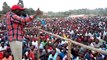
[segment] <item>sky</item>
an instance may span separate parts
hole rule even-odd
[[[56,12],[62,11],[66,11],[74,9],[79,9],[86,8],[90,9],[101,8],[106,8],[107,6],[107,0],[23,0],[25,8],[34,8],[32,9],[37,10],[37,8],[41,8],[39,9],[45,12],[51,11]],[[2,10],[2,8],[3,2],[7,2],[7,4],[11,7],[13,5],[17,4],[18,2],[18,0],[0,0],[0,10]]]

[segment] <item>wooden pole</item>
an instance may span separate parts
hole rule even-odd
[[[71,42],[72,43],[76,45],[80,46],[89,50],[91,50],[95,51],[99,53],[102,53],[107,55],[107,51],[106,51],[96,48],[89,46],[83,44],[72,40],[71,39],[67,39],[55,34],[53,34],[49,32],[43,30],[39,28],[36,28],[39,30],[46,33],[54,36],[65,40],[68,41],[70,40]],[[33,27],[29,28],[25,28],[27,29],[31,29]],[[33,28],[35,28],[34,26]],[[3,30],[2,32],[4,32]]]
[[[38,28],[38,30],[39,30],[46,33],[54,36],[65,40],[68,41],[70,40],[71,42],[72,43],[76,45],[80,46],[87,49],[92,50],[97,52],[102,53],[107,55],[107,51],[106,51],[99,49],[89,46],[83,44],[72,40],[70,39],[64,38],[58,35],[54,34],[48,32]]]
[[[40,55],[40,51],[39,47],[40,43],[40,34],[38,30],[38,51],[37,49],[38,54],[36,55],[38,55],[37,59],[40,60],[40,57],[39,59]]]
[[[71,60],[71,41],[68,41],[68,60]]]

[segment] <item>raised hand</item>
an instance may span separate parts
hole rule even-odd
[[[42,13],[39,8],[36,10],[36,14],[35,12],[34,17],[39,16],[43,15],[42,14]]]

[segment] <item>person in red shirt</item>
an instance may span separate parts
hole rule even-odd
[[[28,56],[33,60],[35,60],[34,48],[34,46],[31,46],[31,50],[29,52]]]
[[[6,52],[8,51],[4,52],[4,56],[2,60],[13,60],[13,56],[8,52]]]
[[[38,11],[33,15],[27,17],[23,17],[21,16],[23,11],[25,10],[25,9],[18,5],[14,5],[11,7],[11,11],[6,14],[6,26],[8,38],[10,42],[9,41],[11,49],[15,60],[22,60],[22,42],[21,41],[23,40],[24,34],[24,27],[28,21],[29,22],[32,21],[36,16],[40,14],[40,11]]]
[[[0,52],[0,60],[2,60],[3,56],[3,52],[1,50]]]

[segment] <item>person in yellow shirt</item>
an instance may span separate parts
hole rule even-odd
[[[67,38],[66,34],[63,34],[63,37],[66,38]]]

